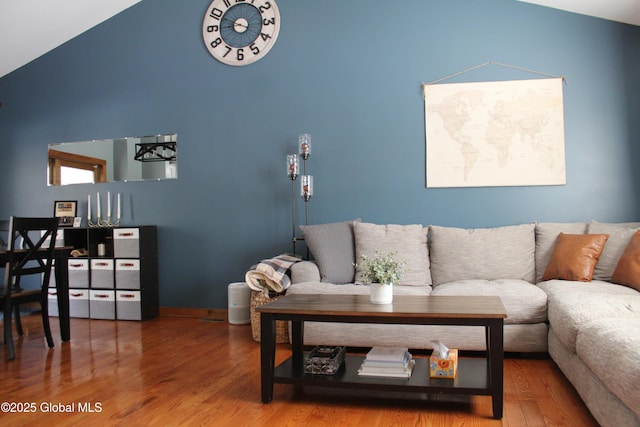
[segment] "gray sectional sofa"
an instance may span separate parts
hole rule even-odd
[[[354,265],[362,254],[372,254],[374,250],[397,251],[396,259],[405,261],[407,266],[401,283],[394,285],[394,295],[496,295],[501,298],[508,314],[504,329],[504,347],[507,352],[548,352],[578,392],[598,422],[604,426],[640,426],[640,253],[631,252],[633,240],[640,246],[640,223],[612,224],[597,223],[536,223],[481,229],[466,229],[436,226],[371,224],[356,221],[300,227],[314,261],[303,261],[292,266],[289,294],[368,294],[368,286],[360,283],[361,274]],[[342,345],[360,347],[379,345],[400,345],[418,349],[430,349],[432,340],[440,340],[449,347],[465,350],[485,350],[484,330],[477,327],[319,323],[305,323],[305,345]],[[626,260],[623,275],[616,269],[621,258]],[[629,283],[621,284],[612,282],[613,273],[620,281]]]

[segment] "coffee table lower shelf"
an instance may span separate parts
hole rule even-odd
[[[430,378],[428,358],[424,357],[417,357],[413,359],[416,361],[411,378],[367,377],[359,376],[357,372],[364,360],[364,356],[347,355],[343,365],[335,375],[305,374],[302,363],[294,363],[293,357],[288,359],[275,368],[273,382],[278,383],[305,386],[343,388],[348,389],[362,389],[425,393],[467,394],[480,395],[491,395],[488,367],[487,360],[483,358],[459,358],[458,374],[456,379]]]

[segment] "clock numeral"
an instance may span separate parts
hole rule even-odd
[[[275,17],[270,18],[272,19],[263,19],[263,25],[266,26],[271,25],[275,25]]]
[[[271,8],[271,4],[269,2],[265,2],[265,4],[259,7],[259,10],[261,14],[265,12],[264,11],[269,9]]]
[[[267,39],[271,38],[271,35],[270,35],[266,33],[260,33],[260,35],[263,41],[267,41]]]
[[[236,51],[236,60],[241,61],[245,60],[245,56],[244,49],[242,48],[238,48]],[[234,49],[225,44],[226,52],[221,56],[226,58],[233,50]],[[250,47],[253,53],[255,54],[259,53],[259,50],[255,44],[251,44]]]
[[[222,16],[224,14],[223,11],[217,8],[213,8],[211,11],[209,16],[212,18],[219,20]]]
[[[212,32],[218,32],[219,30],[219,26],[217,25],[210,25],[208,26],[207,27],[207,32],[211,33]]]
[[[215,48],[221,44],[222,44],[222,39],[219,37],[217,37],[217,38],[212,41],[211,40],[210,46],[213,48]]]
[[[224,5],[228,8],[231,6],[231,1],[229,0],[223,0]],[[245,0],[235,0],[235,3],[241,3],[245,2]],[[253,1],[252,2],[253,4]]]
[[[256,55],[260,53],[260,49],[256,46],[255,42],[249,46],[251,51],[252,51],[254,55]]]

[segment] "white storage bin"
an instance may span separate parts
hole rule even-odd
[[[140,260],[136,259],[119,259],[115,261],[115,277],[116,289],[140,289]]]
[[[89,288],[89,259],[68,259],[68,282],[70,288]]]
[[[69,289],[69,309],[70,317],[79,318],[89,318],[89,289]]]
[[[114,259],[92,259],[90,263],[91,267],[91,289],[114,289]]]
[[[117,319],[122,320],[142,320],[141,305],[141,295],[140,291],[126,291],[118,290],[116,293],[116,305]]]
[[[114,229],[113,236],[114,258],[139,258],[140,254],[139,247],[139,228],[120,228],[118,229]]]
[[[65,246],[64,234],[64,230],[61,228],[57,230],[54,246],[57,247],[61,247]],[[51,237],[48,237],[43,244],[43,247],[47,247],[49,245]],[[45,231],[41,231],[41,236],[45,235]]]
[[[58,229],[57,231],[55,243],[55,247],[64,247],[65,245],[64,230],[62,229]]]
[[[55,288],[49,288],[48,291],[48,302],[47,300],[48,306],[48,313],[50,317],[58,317],[59,315],[58,303],[57,292]]]
[[[48,288],[53,288],[55,289],[57,285],[56,286],[55,269],[55,260],[52,265],[49,282]]]
[[[90,290],[90,315],[91,319],[108,319],[112,320],[115,319],[115,291],[111,290]]]

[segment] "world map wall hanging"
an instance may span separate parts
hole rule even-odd
[[[564,138],[563,77],[541,79],[423,85],[425,106],[426,146],[426,182],[428,188],[449,187],[560,185],[566,184]]]

